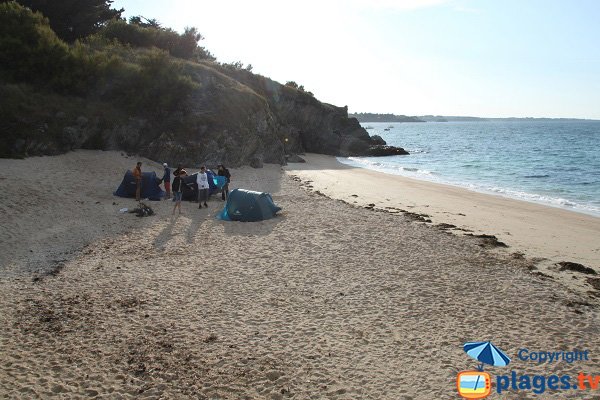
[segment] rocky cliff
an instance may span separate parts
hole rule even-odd
[[[78,148],[115,149],[139,154],[158,161],[195,166],[203,163],[211,165],[221,162],[231,166],[248,165],[259,167],[264,163],[285,163],[285,153],[311,152],[341,156],[406,154],[402,149],[386,146],[380,137],[370,137],[355,118],[348,118],[347,109],[320,102],[309,94],[243,70],[235,69],[210,62],[187,64],[188,73],[198,85],[191,96],[179,110],[167,113],[130,115],[114,105],[102,101],[101,94],[91,98],[79,98],[36,92],[26,86],[0,84],[0,115],[0,132],[4,139],[0,147],[0,153],[5,157],[56,154]]]

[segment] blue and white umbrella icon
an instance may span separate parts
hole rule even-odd
[[[464,351],[471,357],[482,363],[478,368],[481,371],[483,371],[483,365],[488,364],[494,366],[507,366],[510,362],[510,358],[490,342],[468,342],[464,344]]]

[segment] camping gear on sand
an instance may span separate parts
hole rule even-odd
[[[160,185],[161,179],[157,177],[155,172],[142,172],[142,179],[141,198],[146,198],[153,201],[158,201],[165,197],[166,193],[161,189]],[[120,185],[113,194],[117,196],[124,197],[135,198],[136,184],[132,171],[127,171]],[[196,174],[192,174],[184,177],[184,186],[182,192],[182,200],[189,201],[193,201],[197,200],[197,193]],[[209,194],[211,195],[219,192],[226,183],[226,178],[222,176],[218,176],[210,170],[206,170],[209,186]]]
[[[165,196],[165,192],[159,186],[160,181],[155,172],[142,172],[141,198],[146,198],[152,201],[158,201]],[[128,170],[125,174],[121,183],[113,195],[121,197],[135,198],[136,194],[136,182],[132,171]]]
[[[128,212],[133,213],[135,213],[137,217],[145,217],[149,216],[154,215],[154,211],[148,206],[142,202],[140,202],[138,207]]]
[[[242,189],[235,189],[230,192],[224,207],[216,218],[226,221],[235,221],[250,222],[263,220],[273,218],[277,212],[282,209],[275,205],[271,196],[269,193],[259,192]]]

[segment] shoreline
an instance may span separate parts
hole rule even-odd
[[[356,167],[338,161],[336,157],[313,154],[305,154],[306,164],[289,164],[285,170],[309,182],[313,189],[335,199],[343,200],[355,205],[368,206],[394,211],[402,210],[421,215],[435,224],[449,224],[458,226],[454,233],[464,234],[465,229],[475,234],[491,234],[508,245],[511,252],[518,252],[532,258],[545,260],[548,265],[563,261],[577,262],[596,269],[600,268],[600,246],[595,238],[600,237],[600,218],[592,215],[507,197],[473,191],[453,185],[438,183]]]
[[[468,191],[491,196],[496,196],[508,199],[525,202],[546,207],[554,208],[598,218],[600,218],[600,211],[593,211],[584,209],[587,206],[575,203],[580,208],[576,208],[572,206],[566,206],[540,200],[521,198],[507,194],[483,188],[472,188],[467,186],[467,183],[458,183],[438,181],[431,179],[423,179],[416,177],[393,173],[350,164],[339,160],[340,156],[335,159],[342,164],[355,168],[359,168],[394,176],[399,176],[404,178],[436,184],[448,186],[456,188],[463,189]],[[542,197],[543,196],[535,193],[523,192],[525,194],[533,197],[538,196]],[[557,198],[555,200],[563,200],[570,203],[574,202],[567,199]],[[506,190],[516,192],[516,190],[501,188],[502,190]]]

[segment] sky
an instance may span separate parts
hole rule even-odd
[[[124,17],[136,15],[157,19],[163,26],[182,32],[186,26],[195,26],[205,39],[200,43],[221,62],[251,64],[254,72],[281,82],[294,81],[302,85],[319,100],[339,106],[347,105],[350,112],[390,113],[408,115],[430,115],[497,117],[563,117],[600,119],[600,0],[308,0],[298,1],[276,0],[115,0],[112,8],[125,8]]]

